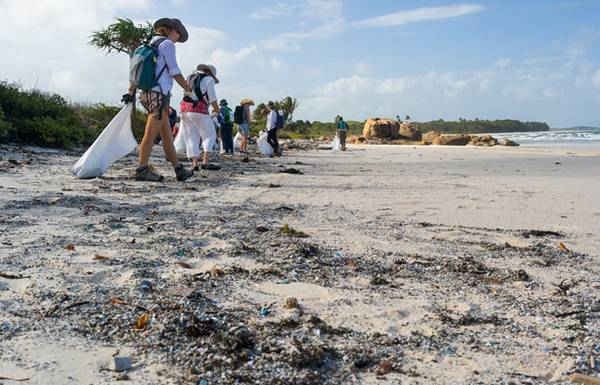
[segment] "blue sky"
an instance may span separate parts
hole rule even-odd
[[[259,101],[293,95],[301,102],[296,118],[328,120],[339,113],[350,119],[362,120],[370,116],[410,115],[419,120],[469,118],[510,118],[547,121],[554,127],[600,124],[600,28],[596,27],[600,9],[600,0],[487,0],[467,2],[442,0],[371,0],[281,0],[256,2],[225,0],[168,0],[91,0],[84,2],[70,0],[0,1],[0,17],[18,33],[0,36],[13,61],[0,63],[0,78],[65,94],[71,101],[116,103],[127,82],[127,58],[103,55],[84,44],[90,32],[107,24],[115,17],[129,17],[142,22],[164,16],[180,17],[190,29],[190,42],[178,46],[178,54],[183,72],[190,72],[197,63],[206,62],[217,65],[221,79],[217,94],[234,101],[247,96]],[[37,60],[40,54],[47,55],[47,60]],[[59,50],[49,47],[59,41]],[[40,39],[41,23],[45,28]]]

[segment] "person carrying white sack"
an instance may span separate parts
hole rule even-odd
[[[194,170],[204,169],[211,170],[217,170],[221,168],[217,165],[209,164],[209,156],[214,150],[217,137],[214,123],[208,108],[212,107],[213,114],[218,114],[220,110],[217,100],[215,85],[219,82],[216,69],[213,65],[199,64],[195,72],[188,77],[188,83],[199,100],[196,102],[187,97],[185,97],[180,106],[181,118],[181,126],[180,130],[183,132],[186,146],[186,151],[188,158],[192,159],[192,165]],[[201,161],[200,142],[202,143],[202,159]]]

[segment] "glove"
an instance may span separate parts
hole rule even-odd
[[[122,96],[121,102],[125,104],[133,103],[135,99],[135,96],[132,94],[127,93]]]

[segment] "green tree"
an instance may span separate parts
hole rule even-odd
[[[150,40],[154,34],[154,30],[152,25],[149,21],[144,24],[136,24],[130,19],[126,19],[118,18],[116,22],[99,31],[93,32],[90,39],[89,44],[108,53],[123,53],[127,54],[131,57],[136,49],[143,43]],[[138,127],[136,123],[137,119],[137,109],[134,101],[134,107],[132,110],[132,129],[138,132]]]
[[[289,96],[287,96],[279,102],[280,106],[280,107],[283,111],[287,121],[289,122],[293,121],[293,115],[298,106],[298,102],[296,98],[293,98]]]
[[[267,107],[265,103],[261,103],[257,105],[254,111],[254,118],[258,120],[265,119],[268,113],[268,111]]]
[[[99,31],[93,32],[89,41],[90,45],[110,53],[125,53],[131,56],[137,47],[152,37],[154,32],[152,24],[149,21],[144,24],[136,24],[130,19],[126,19],[118,18],[116,22]]]

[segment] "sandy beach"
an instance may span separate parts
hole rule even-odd
[[[600,375],[600,152],[569,149],[396,146],[353,146],[345,153],[320,150],[292,151],[280,159],[225,160],[221,171],[202,172],[186,183],[177,183],[157,146],[153,162],[168,179],[164,184],[134,182],[135,156],[119,161],[102,179],[76,180],[68,171],[80,154],[0,145],[0,383],[15,383],[1,378],[26,379],[29,384],[107,384],[119,380],[137,384],[242,384],[569,384],[569,374]],[[131,357],[134,365],[126,374],[113,372],[113,355]],[[284,173],[294,168],[301,174]]]

